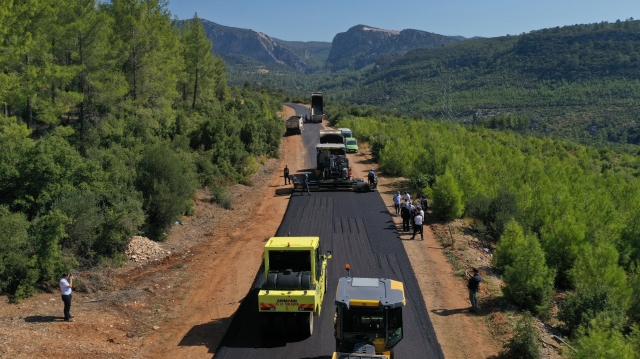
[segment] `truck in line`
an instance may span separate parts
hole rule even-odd
[[[301,134],[304,128],[303,120],[301,116],[290,116],[285,123],[286,131],[285,135],[287,135],[295,133]]]
[[[311,121],[314,123],[322,123],[324,118],[323,107],[323,92],[315,92],[311,94]]]

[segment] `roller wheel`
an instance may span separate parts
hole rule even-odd
[[[269,336],[271,331],[270,319],[270,315],[265,313],[260,313],[259,316],[259,323],[260,327],[261,335],[264,338]]]
[[[300,313],[298,323],[299,327],[299,331],[302,337],[306,338],[312,335],[313,331],[313,312],[309,313]]]
[[[276,337],[281,337],[285,334],[284,327],[284,316],[280,314],[273,314],[270,322],[271,326],[271,333]]]
[[[296,316],[292,314],[286,314],[284,320],[284,326],[285,334],[289,337],[294,338],[297,332],[297,325]]]

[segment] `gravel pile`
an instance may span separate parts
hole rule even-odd
[[[125,252],[129,259],[135,261],[142,261],[156,259],[172,253],[163,249],[158,243],[151,240],[145,237],[139,236],[133,236]]]

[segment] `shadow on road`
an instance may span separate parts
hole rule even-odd
[[[466,307],[465,308],[453,309],[435,309],[431,310],[431,312],[437,315],[442,316],[449,316],[457,314],[469,313],[469,309],[470,308]]]
[[[26,322],[41,323],[50,322],[62,322],[64,318],[63,317],[51,316],[29,316],[24,318],[25,323]]]
[[[288,188],[280,188],[275,190],[275,196],[286,196],[291,195],[294,191],[294,189],[290,187],[286,187]]]
[[[232,319],[230,318],[220,318],[222,319],[217,319],[208,323],[197,325],[193,327],[187,332],[178,345],[181,346],[203,346],[207,348],[209,353],[214,353],[218,344],[216,338],[220,338],[220,335],[212,335],[219,333],[224,333],[228,327]]]
[[[238,309],[232,317],[225,319],[231,321],[225,334],[216,352],[225,347],[232,348],[273,348],[286,346],[287,342],[281,338],[262,338],[257,322],[258,296],[259,288],[253,287],[242,301]],[[211,329],[202,328],[210,331]],[[212,324],[210,323],[203,326]]]

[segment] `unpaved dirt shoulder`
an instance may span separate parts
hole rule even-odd
[[[265,241],[275,234],[285,214],[292,188],[284,185],[283,171],[285,163],[294,168],[302,168],[303,163],[296,163],[303,158],[295,155],[302,147],[301,136],[288,136],[283,138],[279,161],[275,160],[273,171],[264,178],[265,183],[254,183],[253,191],[234,194],[234,208],[230,217],[224,223],[219,223],[212,236],[196,249],[195,262],[190,265],[189,275],[191,278],[184,291],[179,310],[164,326],[166,328],[148,338],[147,345],[153,347],[148,356],[155,358],[198,358],[211,356],[219,345],[231,322],[233,315],[249,290],[262,262],[261,257]],[[283,118],[287,118],[296,112],[285,105]]]
[[[408,182],[405,178],[390,177],[379,174],[379,183],[378,190],[390,213],[397,227],[420,287],[424,300],[429,311],[429,316],[446,359],[482,359],[498,354],[502,344],[492,338],[484,317],[473,315],[468,312],[470,305],[464,280],[455,275],[454,268],[448,261],[430,226],[424,225],[424,241],[411,240],[411,234],[402,232],[402,221],[400,217],[395,215],[393,204],[393,195],[397,190],[405,191]],[[366,143],[360,143],[360,153],[351,155],[350,160],[354,177],[366,178],[367,172],[372,168],[378,173],[378,165],[373,162]]]
[[[261,254],[265,238],[274,235],[285,213],[291,188],[284,185],[282,170],[285,163],[294,168],[303,168],[295,162],[303,160],[304,156],[288,156],[303,149],[299,136],[288,136],[283,139],[280,159],[270,159],[263,162],[260,172],[252,176],[254,186],[235,185],[231,189],[234,198],[232,210],[227,210],[212,202],[210,194],[202,190],[198,191],[195,201],[195,214],[172,227],[168,240],[160,245],[171,255],[140,261],[131,261],[123,268],[107,268],[78,275],[78,290],[74,293],[71,312],[75,317],[72,323],[62,322],[62,303],[57,289],[53,287],[50,292],[42,292],[17,304],[11,304],[5,295],[0,302],[0,358],[194,358],[211,357],[231,322],[231,318],[249,289],[261,263]],[[296,112],[285,106],[281,117],[287,118]]]

